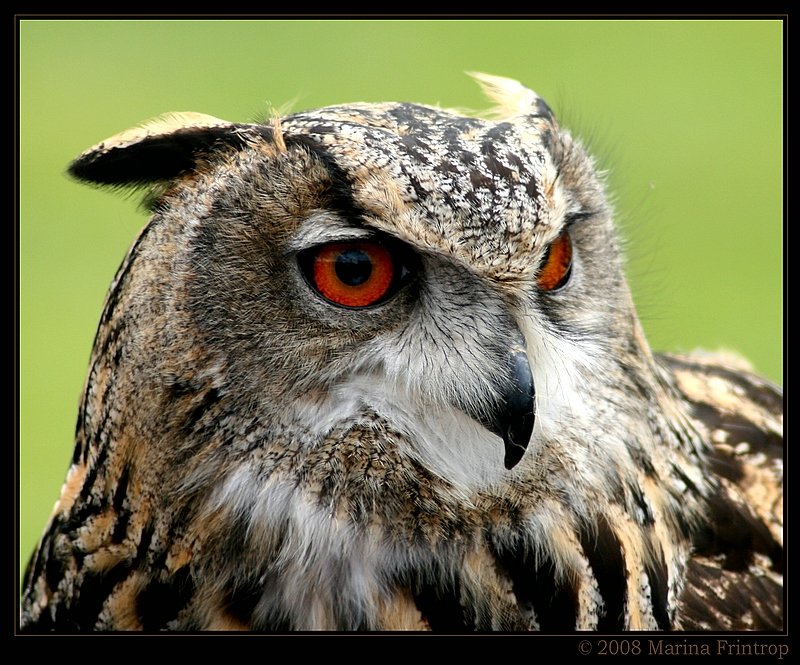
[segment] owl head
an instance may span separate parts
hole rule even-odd
[[[284,428],[299,447],[316,445],[341,424],[375,412],[403,433],[413,454],[441,476],[469,486],[492,485],[522,461],[535,466],[544,453],[582,474],[595,475],[598,439],[609,439],[601,454],[631,462],[622,441],[630,438],[650,400],[629,401],[625,394],[647,392],[654,373],[622,273],[620,253],[600,175],[580,143],[558,125],[549,107],[533,92],[508,79],[475,75],[497,107],[483,117],[469,117],[442,109],[406,103],[338,105],[275,119],[269,124],[240,124],[188,112],[163,117],[90,148],[70,166],[72,176],[112,187],[147,185],[153,215],[122,268],[103,319],[121,328],[111,339],[116,378],[109,390],[137,399],[120,400],[118,409],[132,411],[125,419],[162,432],[164,449],[193,451],[198,438],[186,434],[228,422],[232,440],[256,440],[265,429]]]

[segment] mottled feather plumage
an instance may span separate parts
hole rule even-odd
[[[623,277],[611,212],[592,161],[535,94],[513,81],[481,76],[499,110],[490,121],[414,104],[354,104],[298,113],[267,125],[230,123],[198,114],[178,114],[121,134],[85,152],[70,168],[75,177],[108,185],[151,185],[153,214],[115,276],[100,321],[78,419],[73,461],[59,502],[26,574],[21,614],[25,630],[546,630],[773,629],[782,626],[782,392],[723,357],[653,355],[644,338]],[[414,276],[385,303],[357,310],[334,306],[313,292],[298,268],[298,255],[322,244],[366,239],[404,247]],[[520,416],[509,395],[525,398],[507,358],[523,360],[535,388],[535,426],[522,458],[503,456],[504,415]],[[549,247],[566,232],[575,250],[567,285],[549,294],[536,286]]]

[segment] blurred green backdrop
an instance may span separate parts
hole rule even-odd
[[[269,101],[277,107],[293,100],[293,110],[344,102],[400,100],[478,109],[486,107],[477,86],[462,72],[476,70],[517,78],[547,99],[565,125],[588,141],[608,175],[627,247],[628,272],[644,326],[654,349],[732,348],[748,357],[759,371],[779,383],[783,381],[782,70],[782,24],[777,21],[730,20],[618,21],[276,21],[169,21],[23,20],[19,25],[20,71],[20,334],[19,553],[24,567],[57,497],[70,458],[77,405],[105,292],[123,255],[146,218],[130,198],[77,185],[63,175],[67,163],[88,146],[165,111],[199,111],[230,120],[247,121],[263,115]]]

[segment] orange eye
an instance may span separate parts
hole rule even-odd
[[[335,304],[355,308],[362,308],[377,304],[388,297],[402,275],[396,274],[404,268],[398,268],[389,249],[379,243],[370,241],[333,243],[311,250],[305,261],[304,271],[312,286],[325,298]]]
[[[569,235],[565,230],[549,246],[542,263],[537,280],[539,288],[545,291],[554,291],[563,287],[568,281],[571,274],[572,260],[572,243]]]

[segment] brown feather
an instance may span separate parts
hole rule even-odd
[[[783,628],[783,405],[781,389],[738,365],[733,365],[727,356],[660,356],[661,361],[674,373],[678,387],[689,402],[694,423],[711,446],[708,457],[712,471],[719,477],[719,490],[710,498],[707,518],[694,538],[694,552],[687,568],[687,584],[680,601],[678,620],[682,628],[693,630],[775,630]]]

